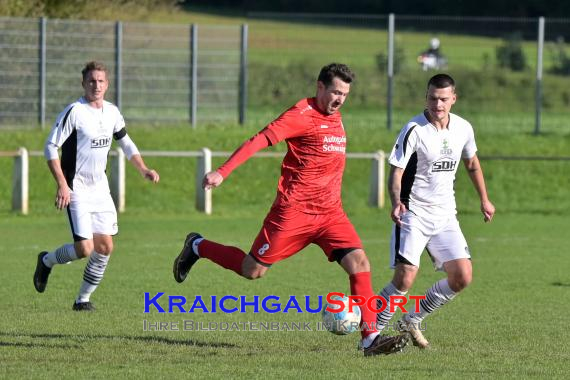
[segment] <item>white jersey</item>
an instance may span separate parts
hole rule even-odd
[[[400,199],[411,211],[421,217],[444,217],[456,214],[456,204],[454,194],[454,183],[457,170],[461,160],[471,158],[476,154],[477,149],[471,124],[457,115],[450,113],[448,128],[439,130],[427,120],[423,112],[410,120],[400,133],[389,159],[389,164],[405,169],[402,179]]]
[[[113,135],[117,140],[126,136],[125,122],[118,108],[105,100],[102,109],[93,108],[83,97],[67,106],[57,118],[47,139],[46,146],[50,143],[62,149],[61,160],[61,166],[68,185],[75,192],[84,190],[109,192],[108,180],[105,173],[108,155],[111,145]]]

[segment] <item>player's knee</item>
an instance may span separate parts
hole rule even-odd
[[[400,263],[396,267],[392,281],[392,282],[397,289],[401,291],[406,292],[413,286],[417,274],[418,268],[412,265]]]
[[[370,264],[367,256],[363,250],[360,250],[360,252],[358,252],[354,255],[355,259],[355,263],[358,268],[361,271],[370,271]]]
[[[93,241],[91,240],[83,240],[75,243],[74,246],[76,253],[79,258],[83,258],[88,257],[90,256],[94,248]]]
[[[415,276],[405,276],[401,277],[394,277],[393,281],[392,282],[396,288],[397,289],[402,292],[407,292],[414,284]]]
[[[394,278],[392,282],[397,289],[402,292],[406,292],[413,286],[414,280],[413,278],[408,277],[405,277],[401,278]]]
[[[355,249],[346,254],[340,261],[340,265],[350,274],[358,273],[363,272],[370,272],[370,264],[368,259],[365,253],[362,249]]]
[[[100,243],[98,244],[94,247],[95,251],[102,255],[110,255],[113,249],[113,243],[111,242],[103,242],[105,243]]]
[[[471,273],[460,273],[462,274],[455,275],[448,279],[449,286],[454,292],[458,292],[464,289],[471,284],[472,280],[472,278]]]
[[[448,264],[445,268],[448,274],[448,282],[449,286],[454,292],[458,292],[466,288],[471,283],[472,279],[472,269],[471,264],[469,260],[458,260]]]
[[[93,239],[94,246],[94,250],[98,253],[106,256],[110,255],[112,251],[114,246],[112,237],[108,235],[104,235],[94,234],[94,241]]]

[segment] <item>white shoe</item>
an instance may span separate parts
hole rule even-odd
[[[418,347],[421,349],[426,349],[430,347],[430,344],[424,336],[420,328],[420,323],[407,321],[404,317],[397,322],[397,330],[404,333],[409,333],[412,339],[413,345]]]

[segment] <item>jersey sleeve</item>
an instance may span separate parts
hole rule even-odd
[[[73,132],[75,129],[75,114],[73,111],[73,104],[70,104],[63,112],[59,114],[45,142],[45,156],[47,160],[54,159],[53,154],[49,154],[46,152],[53,152],[53,147],[60,148]]]
[[[405,169],[411,156],[416,150],[417,146],[417,135],[414,131],[418,124],[413,123],[409,123],[402,129],[398,137],[390,155],[389,159],[389,163],[394,166]]]
[[[268,125],[262,131],[267,137],[271,145],[275,145],[281,141],[290,138],[296,137],[304,134],[307,128],[310,124],[305,120],[306,118],[300,111],[298,107],[294,106],[282,114]]]
[[[467,159],[471,158],[475,155],[477,151],[477,147],[475,142],[474,131],[472,126],[468,123],[467,125],[468,127],[466,143],[462,151],[462,157],[463,159]]]
[[[122,128],[124,129],[120,130],[125,132],[123,136],[120,138],[116,139],[119,145],[123,151],[129,161],[134,155],[140,155],[140,153],[136,145],[135,144],[126,132],[126,128]]]
[[[126,125],[123,116],[119,110],[116,106],[113,106],[115,110],[116,115],[115,118],[115,124],[113,130],[114,135],[124,129]]]
[[[228,160],[217,169],[218,173],[219,173],[225,178],[236,168],[252,156],[258,151],[265,148],[269,145],[269,141],[267,136],[264,133],[260,132],[245,142],[232,154]]]

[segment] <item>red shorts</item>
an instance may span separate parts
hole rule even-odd
[[[286,209],[272,208],[267,216],[259,233],[251,248],[250,253],[257,262],[266,265],[270,265],[293,255],[312,243],[319,245],[331,262],[337,260],[333,253],[335,250],[362,249],[362,243],[352,224],[342,209],[337,212],[325,214],[307,214],[290,208]]]

